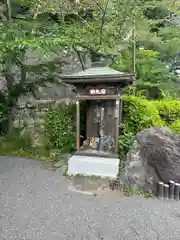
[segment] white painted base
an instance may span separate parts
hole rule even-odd
[[[96,157],[86,156],[82,156],[74,155],[69,159],[68,164],[68,170],[67,175],[72,176],[79,174],[86,176],[98,176],[102,178],[107,178],[116,179],[119,169],[119,159],[113,158]]]

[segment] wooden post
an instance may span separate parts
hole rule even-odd
[[[5,1],[6,13],[8,17],[6,18],[10,21],[12,17],[10,16],[12,15],[11,2],[10,0],[7,0]]]
[[[120,107],[119,109],[120,105],[120,99],[117,99],[116,102],[116,115],[115,130],[115,153],[118,153],[118,146],[119,132],[119,113]]]
[[[79,151],[80,145],[80,107],[79,100],[76,99],[76,150]]]
[[[123,120],[123,102],[122,98],[120,98],[120,102],[119,113],[119,126],[120,128]]]
[[[132,39],[133,37],[132,41],[133,47],[132,45],[133,51],[133,64],[132,68],[133,66],[133,71],[136,77],[136,4],[135,0],[134,0],[133,5],[133,12],[132,10],[133,14],[133,34]]]

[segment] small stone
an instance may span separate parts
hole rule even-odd
[[[58,162],[53,165],[53,166],[57,168],[62,166],[62,161],[58,161]]]

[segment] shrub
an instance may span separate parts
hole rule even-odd
[[[158,111],[161,118],[162,118],[166,125],[170,125],[175,121],[180,118],[180,101],[176,100],[164,100],[162,101],[154,101],[153,103],[156,107]]]
[[[128,152],[134,141],[134,139],[135,137],[133,133],[129,132],[130,133],[123,133],[119,138],[119,149],[120,163],[119,170],[121,171],[124,167],[125,162],[125,158]]]
[[[75,144],[76,124],[76,118],[75,120],[76,115],[75,113],[76,111],[75,104],[70,104],[68,105],[63,103],[50,108],[44,116],[44,123],[45,131],[49,139],[54,146],[58,148],[61,152],[65,153],[66,152],[73,152],[75,149]]]
[[[129,149],[132,145],[134,140],[134,136],[135,137],[133,133],[129,132],[130,133],[125,133],[120,136],[119,139],[119,152],[121,157],[123,157],[128,153]]]
[[[53,161],[57,159],[57,156],[52,155],[51,153],[51,149],[46,149],[46,145],[40,146],[33,146],[32,138],[31,137],[28,131],[24,128],[16,128],[12,127],[11,130],[2,136],[0,136],[0,155],[3,156],[7,155],[8,156],[16,156],[26,158],[34,159],[38,159],[44,161],[49,160]]]
[[[2,149],[9,149],[9,153],[17,151],[20,149],[24,151],[27,151],[32,148],[32,140],[28,132],[27,131],[23,131],[23,129],[17,128],[12,128],[7,134],[0,138],[0,148],[2,153]]]
[[[174,132],[178,134],[180,134],[180,119],[178,119],[175,121],[170,125],[169,126],[170,129]]]
[[[130,96],[123,96],[124,108],[123,107],[124,125],[124,131],[128,133],[132,133],[135,134],[140,131],[144,129],[149,128],[153,126],[163,126],[164,124],[159,115],[158,111],[156,107],[152,102],[140,97]]]
[[[7,132],[9,126],[8,125],[8,113],[7,109],[5,105],[0,103],[0,134],[2,135]]]

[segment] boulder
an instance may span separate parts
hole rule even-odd
[[[120,175],[120,181],[125,187],[137,190],[150,190],[154,192],[156,190],[157,182],[162,180],[165,184],[169,182],[169,180],[173,180],[180,183],[180,136],[173,133],[167,128],[162,128],[155,127],[142,131],[136,135],[135,140],[133,145],[130,149],[127,155],[125,163],[125,167],[122,171]]]

